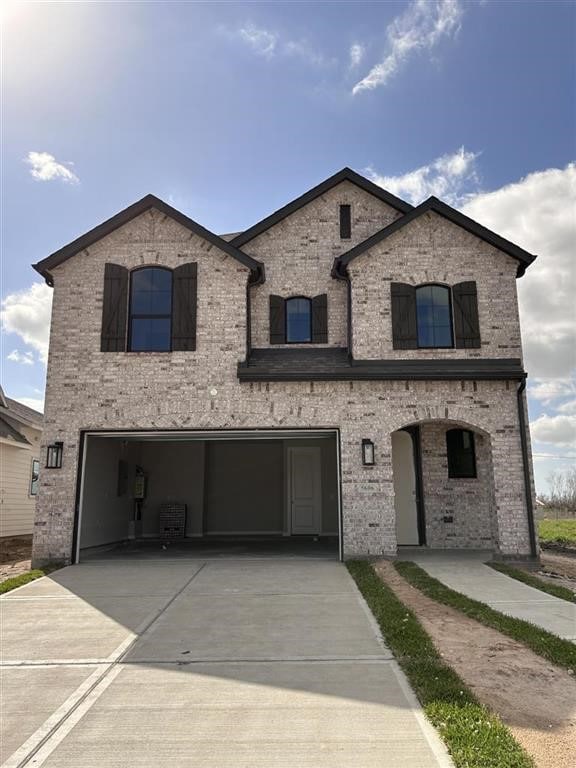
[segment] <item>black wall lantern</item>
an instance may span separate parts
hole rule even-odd
[[[364,466],[372,466],[375,464],[375,460],[374,443],[369,439],[362,439],[362,462]]]
[[[55,442],[47,446],[47,452],[46,467],[49,468],[62,468],[63,442]]]

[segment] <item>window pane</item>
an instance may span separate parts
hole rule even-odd
[[[432,300],[435,306],[441,306],[443,305],[448,306],[449,300],[449,293],[447,288],[443,286],[439,286],[433,285],[434,286],[429,286],[431,293]]]
[[[168,270],[156,268],[148,268],[135,271],[132,275],[132,282],[131,311],[132,315],[167,315],[171,314],[172,296],[172,273]]]
[[[443,286],[430,285],[421,287],[416,290],[418,333],[418,347],[452,347],[453,345],[450,311],[450,293],[448,288]]]
[[[424,347],[430,347],[434,345],[433,329],[427,326],[426,324],[422,325],[419,324],[418,329],[418,340],[419,346]]]
[[[434,341],[433,346],[438,347],[452,347],[452,337],[451,328],[448,326],[436,326],[434,329]]]
[[[169,351],[171,347],[171,322],[169,318],[133,318],[131,324],[131,343],[130,347],[131,351]]]
[[[153,295],[151,291],[133,291],[132,295],[131,310],[132,314],[152,314],[152,297]]]
[[[287,342],[311,342],[311,303],[309,299],[301,298],[303,299],[289,299],[286,303],[286,336]]]
[[[170,270],[156,268],[151,270],[153,273],[152,277],[154,290],[161,291],[171,291],[172,285],[172,274]]]
[[[160,314],[167,315],[171,313],[172,296],[171,291],[154,291],[151,295],[151,314]]]
[[[447,453],[448,465],[448,474],[450,478],[477,478],[475,455],[474,437],[473,433],[468,430],[456,429],[450,429],[446,434]]]
[[[153,275],[156,270],[153,267],[148,269],[139,269],[133,272],[131,276],[131,282],[133,291],[150,291],[153,287]]]
[[[32,472],[30,490],[30,495],[37,495],[38,490],[39,472],[40,463],[39,460],[34,459],[32,463]]]

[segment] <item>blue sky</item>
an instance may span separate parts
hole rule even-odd
[[[474,2],[414,0],[410,2],[224,3],[55,3],[7,2],[4,12],[2,274],[3,318],[2,383],[8,394],[33,404],[42,400],[49,293],[29,266],[150,191],[217,232],[242,230],[347,164],[413,203],[434,193],[542,257],[519,285],[527,367],[532,377],[530,403],[539,487],[550,470],[569,466],[570,459],[541,457],[574,455],[575,417],[573,270],[575,143],[575,4],[562,2]]]

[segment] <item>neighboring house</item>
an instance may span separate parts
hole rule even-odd
[[[499,557],[537,557],[533,520],[533,490],[516,282],[535,257],[433,197],[415,208],[346,168],[241,234],[218,237],[151,194],[34,266],[54,289],[43,452],[58,468],[42,468],[34,547],[34,563],[77,561],[83,549],[134,538],[184,532],[186,536],[269,537],[316,537],[339,543],[341,556],[395,556],[398,545],[490,549]],[[172,523],[160,510],[172,502]],[[179,518],[178,505],[187,505],[186,523]]]
[[[36,411],[6,396],[0,386],[0,537],[30,534],[33,532],[34,516],[38,486],[43,415]]]

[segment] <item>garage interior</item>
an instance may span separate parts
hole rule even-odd
[[[332,430],[275,434],[270,432],[170,433],[86,433],[84,437],[76,549],[76,562],[103,553],[143,553],[166,552],[182,555],[211,551],[222,553],[319,554],[339,558],[340,505],[337,433]]]

